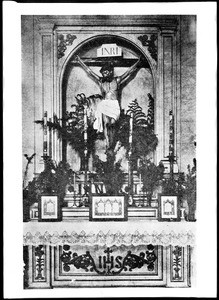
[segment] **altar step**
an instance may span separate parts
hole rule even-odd
[[[156,220],[158,216],[156,207],[128,207],[128,220],[133,219],[144,219]],[[89,220],[89,208],[87,207],[66,207],[62,208],[62,219],[63,221],[74,220]]]

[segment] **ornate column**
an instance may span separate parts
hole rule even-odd
[[[53,30],[54,24],[50,22],[45,22],[39,21],[38,17],[34,17],[34,83],[35,89],[34,93],[35,103],[35,109],[34,120],[41,120],[47,111],[47,120],[52,119],[53,121],[54,107],[54,47]],[[47,139],[45,142],[45,135],[43,138],[43,132],[38,124],[35,128],[35,152],[37,153],[36,162],[36,173],[42,172],[43,166],[43,162],[40,156],[43,152],[43,144],[47,143],[47,145],[52,148],[48,150],[48,154],[51,153],[54,160],[55,158],[55,152],[56,154],[54,139],[56,138],[54,133],[55,132],[51,131],[51,135],[47,134]]]

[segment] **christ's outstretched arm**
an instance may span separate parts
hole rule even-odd
[[[99,83],[101,78],[102,77],[100,77],[87,66],[81,59],[77,54],[76,59],[76,60],[85,71],[86,73],[96,81]]]
[[[137,62],[131,67],[123,74],[117,78],[117,81],[119,85],[123,84],[131,75],[132,73],[136,71],[141,60],[141,58],[139,58]]]

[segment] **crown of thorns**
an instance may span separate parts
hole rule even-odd
[[[110,71],[112,71],[114,68],[114,66],[112,62],[109,62],[105,64],[100,70],[101,74],[102,73],[107,70]]]

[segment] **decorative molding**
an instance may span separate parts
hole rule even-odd
[[[132,270],[137,268],[139,269],[146,265],[149,271],[154,271],[154,263],[157,259],[154,249],[154,245],[148,245],[146,251],[142,252],[138,255],[134,254],[129,250],[124,258],[119,255],[115,257],[112,254],[113,250],[108,247],[104,252],[106,255],[99,256],[99,262],[98,267],[94,259],[91,255],[89,251],[86,251],[86,254],[79,255],[70,251],[70,245],[63,245],[63,252],[60,257],[60,258],[63,263],[63,267],[64,271],[69,272],[70,270],[70,265],[72,265],[78,269],[83,269],[87,272],[91,272],[95,271],[97,274],[105,276],[112,275],[118,275],[123,271],[127,271],[131,272]]]
[[[149,35],[145,34],[145,35],[140,36],[137,38],[141,41],[142,45],[148,47],[148,50],[152,58],[156,61],[157,61],[157,35],[153,34]]]
[[[132,28],[137,26],[152,27],[156,27],[160,29],[176,29],[179,22],[179,16],[166,16],[159,15],[155,16],[149,15],[134,15],[130,16],[122,15],[114,16],[116,15],[86,15],[88,16],[82,15],[57,15],[55,16],[53,15],[49,16],[39,15],[35,17],[39,23],[48,23],[55,27],[64,26],[90,26],[94,27],[99,26],[127,26]]]
[[[64,35],[65,34],[58,34],[58,40],[57,55],[58,59],[59,59],[65,55],[66,54],[64,54],[67,48],[67,46],[68,46],[72,45],[74,41],[77,37],[74,35],[70,34],[66,34],[66,38]]]
[[[61,234],[55,232],[51,234],[47,231],[43,234],[37,232],[33,236],[29,231],[24,235],[23,240],[24,245],[61,245],[65,244],[76,245],[106,245],[109,247],[114,245],[119,246],[123,244],[126,245],[147,245],[149,244],[166,246],[171,245],[175,246],[176,245],[181,246],[190,245],[194,245],[195,241],[194,235],[191,231],[178,233],[172,231],[169,233],[163,232],[158,232],[154,231],[150,234],[146,232],[142,234],[137,231],[132,234],[128,233],[122,234],[119,230],[117,233],[113,233],[109,232],[105,234],[100,230],[97,234],[91,232],[87,234],[84,230],[79,233],[73,232],[69,234],[65,231]]]

